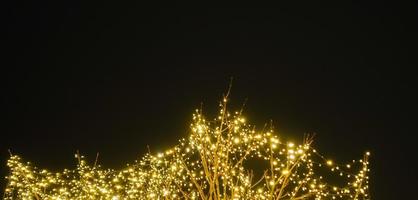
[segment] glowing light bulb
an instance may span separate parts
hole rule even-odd
[[[332,166],[333,165],[333,161],[331,160],[327,160],[326,163],[328,166]]]

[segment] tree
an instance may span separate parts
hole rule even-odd
[[[122,170],[103,169],[100,165],[89,166],[82,155],[77,154],[78,164],[75,170],[65,170],[60,173],[52,173],[46,170],[39,170],[28,163],[23,163],[20,157],[12,155],[8,162],[10,173],[4,199],[170,199],[208,199],[212,200],[223,199],[264,199],[273,200],[288,199],[292,200],[307,199],[370,199],[368,191],[369,155],[367,151],[362,159],[343,165],[339,165],[319,154],[312,146],[313,136],[306,136],[301,144],[281,141],[275,133],[272,127],[261,130],[257,130],[251,125],[247,123],[241,111],[232,113],[228,112],[228,94],[221,101],[219,114],[214,120],[207,120],[200,109],[194,113],[189,138],[180,140],[176,146],[162,153],[154,154],[148,153],[140,160]],[[340,177],[340,182],[332,183],[333,176]],[[341,180],[345,181],[344,185],[339,185]]]

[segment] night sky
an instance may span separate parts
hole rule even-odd
[[[139,1],[127,3],[105,2],[87,4],[74,1],[48,3],[34,2],[29,3],[15,2],[3,6],[1,31],[7,35],[3,39],[2,49],[7,51],[2,60],[2,113],[5,117],[1,126],[0,151],[1,177],[7,174],[6,161],[9,156],[8,149],[39,166],[55,170],[75,167],[74,153],[78,150],[92,160],[100,152],[99,161],[103,166],[119,169],[146,153],[148,144],[153,153],[175,145],[180,138],[187,137],[193,111],[203,105],[203,112],[214,118],[218,103],[233,77],[231,106],[239,110],[247,98],[244,112],[250,122],[261,128],[271,120],[282,137],[299,142],[305,133],[316,133],[315,147],[323,153],[340,162],[361,158],[363,151],[371,150],[371,190],[373,199],[406,199],[416,192],[417,182],[416,164],[417,120],[416,97],[417,89],[413,85],[417,78],[414,36],[416,32],[418,7],[416,3],[360,3],[343,2],[337,3],[299,2],[277,5],[235,5],[230,7],[191,5],[145,5]]]

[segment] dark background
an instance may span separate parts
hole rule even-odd
[[[216,112],[218,102],[233,77],[231,105],[238,109],[248,97],[245,112],[250,122],[260,127],[271,119],[282,137],[300,141],[304,133],[317,133],[315,146],[325,154],[341,162],[359,158],[366,149],[372,152],[371,192],[374,199],[411,199],[417,187],[416,158],[416,88],[412,86],[416,80],[415,65],[416,54],[411,51],[417,47],[413,39],[416,33],[417,5],[413,3],[361,3],[341,2],[337,3],[301,2],[277,5],[236,5],[229,7],[216,7],[212,5],[147,5],[136,2],[127,3],[105,2],[87,4],[74,1],[52,3],[28,2],[3,3],[1,30],[4,34],[2,49],[7,51],[2,60],[2,113],[5,117],[1,129],[0,147],[1,177],[7,174],[8,148],[38,166],[56,170],[73,167],[76,163],[73,155],[78,150],[92,160],[100,152],[99,162],[106,167],[120,168],[140,157],[147,149],[147,144],[153,152],[170,147],[181,137],[186,137],[192,112],[203,103],[204,111],[210,115]]]

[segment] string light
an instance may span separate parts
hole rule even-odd
[[[316,151],[312,146],[312,137],[308,137],[299,145],[292,142],[285,143],[275,134],[273,129],[261,131],[255,130],[239,112],[229,113],[227,107],[227,96],[221,101],[219,114],[213,121],[206,120],[201,111],[197,110],[193,115],[193,121],[191,125],[191,133],[187,139],[181,139],[176,146],[161,153],[153,154],[147,154],[139,160],[121,170],[104,169],[99,165],[90,166],[82,155],[75,155],[78,162],[76,169],[70,170],[66,169],[59,173],[53,173],[47,170],[41,170],[24,161],[18,156],[12,154],[7,164],[10,169],[10,173],[7,177],[8,182],[4,195],[4,199],[37,199],[59,200],[74,199],[109,199],[113,200],[134,199],[250,199],[258,200],[265,199],[371,199],[368,191],[369,157],[370,153],[366,152],[364,157],[360,160],[340,165],[327,159]],[[258,166],[266,166],[265,169],[251,168],[251,162],[256,162]],[[335,173],[341,180],[332,183],[333,178]]]

